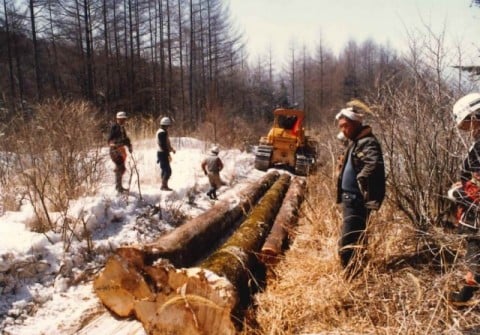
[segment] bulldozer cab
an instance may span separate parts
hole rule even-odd
[[[303,122],[305,114],[302,110],[286,109],[276,109],[274,112],[274,119],[273,126],[268,135],[268,142],[271,142],[278,138],[295,140],[297,142],[297,146],[303,142]]]
[[[274,126],[281,128],[287,129],[291,129],[293,130],[302,126],[303,122],[305,116],[304,111],[300,110],[288,109],[276,109],[274,112]]]

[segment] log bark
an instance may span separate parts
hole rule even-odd
[[[260,258],[264,264],[272,265],[278,262],[278,256],[285,248],[292,239],[293,232],[298,220],[300,207],[304,197],[306,182],[304,178],[295,177],[293,180],[286,194],[280,209],[270,232],[261,250]]]
[[[186,267],[191,266],[200,260],[209,251],[220,242],[229,230],[233,229],[236,223],[251,210],[252,206],[258,201],[279,177],[279,172],[273,171],[265,175],[260,181],[253,183],[244,189],[240,194],[238,198],[238,202],[232,205],[228,200],[220,201],[209,210],[196,217],[150,244],[138,247],[121,247],[116,252],[125,258],[132,257],[138,262],[150,264],[155,260],[159,258],[169,259],[176,267]]]
[[[95,281],[94,288],[104,304],[116,314],[124,316],[133,314],[143,325],[148,334],[192,334],[233,335],[236,331],[232,316],[244,295],[248,293],[248,282],[258,262],[256,257],[269,231],[287,190],[290,180],[289,175],[282,175],[266,193],[247,218],[225,243],[200,264],[198,268],[177,269],[161,260],[147,266],[140,252],[128,250],[126,259],[117,254],[108,262],[110,274],[106,269]],[[117,297],[108,297],[109,291]],[[149,290],[145,289],[144,283],[148,284]],[[130,287],[134,292],[126,292]]]

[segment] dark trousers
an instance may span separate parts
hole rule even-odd
[[[478,282],[480,281],[480,242],[479,237],[476,236],[472,238],[467,238],[467,246],[466,259],[469,269],[473,273],[475,281]]]
[[[369,215],[369,211],[365,206],[363,199],[361,195],[353,194],[344,192],[342,195],[343,223],[341,235],[339,242],[339,254],[342,267],[347,267],[354,256],[363,246],[361,242],[363,236],[366,228],[366,223]]]
[[[157,152],[157,161],[160,165],[161,171],[161,176],[162,180],[168,180],[170,177],[172,172],[169,159],[169,154],[164,152]]]
[[[458,228],[458,233],[466,236],[466,240],[467,244],[465,259],[469,270],[473,273],[475,281],[480,282],[480,240],[479,229],[460,224]]]

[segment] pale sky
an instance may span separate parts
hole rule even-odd
[[[474,62],[479,63],[480,47],[480,7],[471,6],[471,0],[225,0],[230,6],[230,10],[234,23],[245,34],[250,61],[256,61],[259,55],[266,56],[270,47],[274,54],[281,55],[276,62],[284,62],[290,46],[294,40],[298,51],[304,43],[311,49],[317,46],[321,35],[325,45],[335,52],[341,50],[350,38],[360,43],[370,37],[378,43],[388,43],[399,51],[405,50],[407,43],[407,29],[419,28],[425,25],[432,28],[435,33],[439,33],[445,28],[447,41],[458,46],[460,40],[465,53],[470,55],[470,64]]]

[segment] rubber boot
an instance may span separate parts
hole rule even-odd
[[[116,171],[115,174],[116,187],[117,192],[121,192],[120,193],[125,191],[127,190],[123,188],[122,183],[122,173]]]
[[[478,290],[478,287],[466,285],[459,291],[457,292],[451,292],[448,297],[448,302],[455,306],[464,306],[469,305],[469,301],[473,296],[474,292]]]
[[[172,191],[172,189],[168,187],[168,179],[164,178],[162,180],[161,190],[168,191]]]

